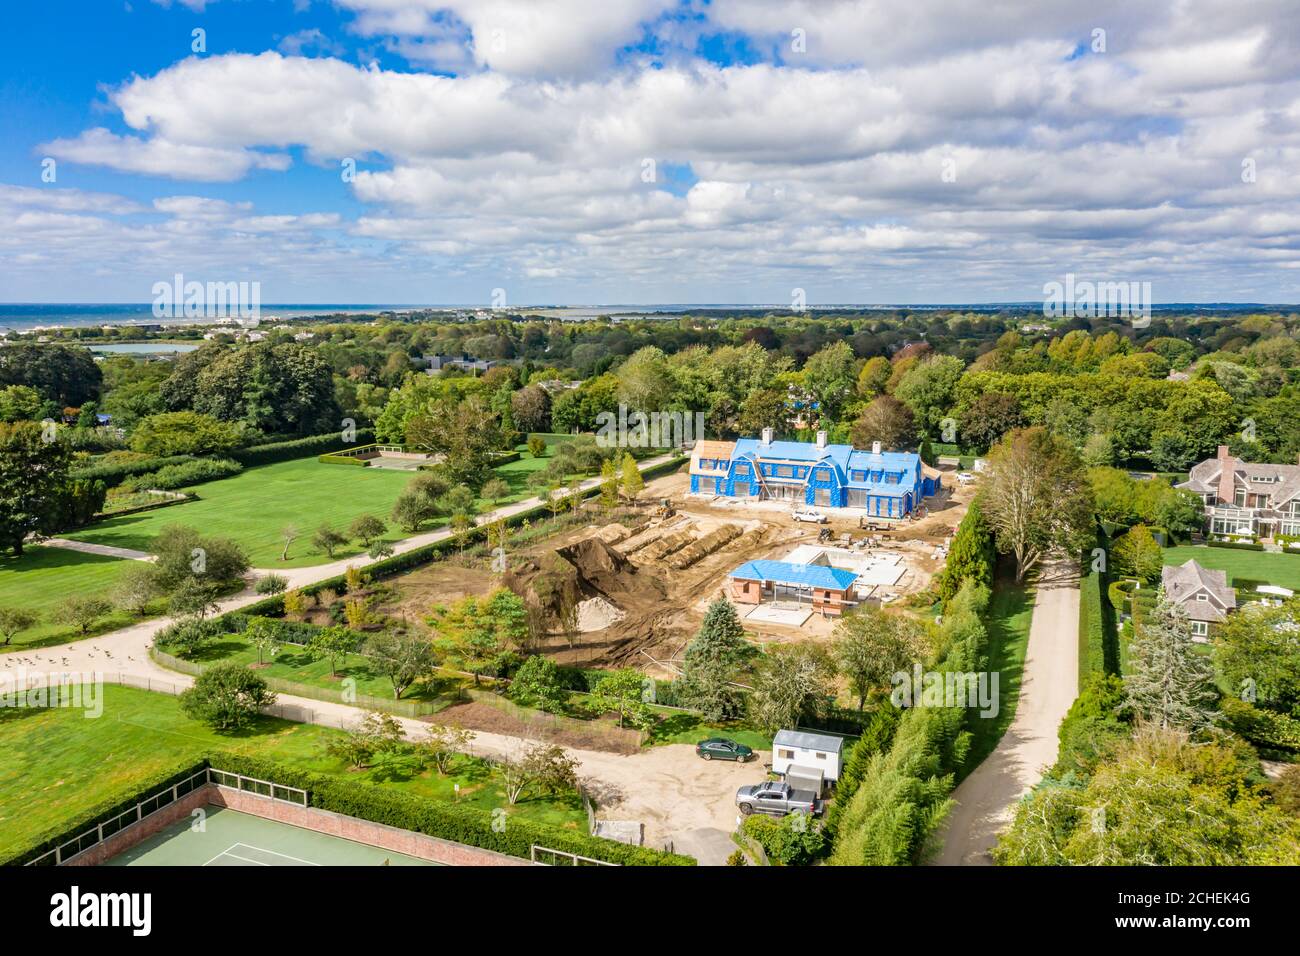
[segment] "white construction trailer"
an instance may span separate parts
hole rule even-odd
[[[835,782],[840,774],[843,745],[843,738],[835,735],[783,729],[776,734],[773,740],[772,770],[783,776],[794,786],[796,781],[800,788],[811,789],[821,792],[825,784]]]

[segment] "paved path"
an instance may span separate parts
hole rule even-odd
[[[1038,582],[1023,674],[1015,717],[994,752],[957,787],[952,796],[956,804],[948,816],[945,846],[934,862],[940,865],[991,865],[990,852],[1000,832],[1010,823],[1015,805],[1057,759],[1059,725],[1078,695],[1078,644],[1079,584],[1074,561],[1056,561],[1043,567]]]
[[[132,560],[147,561],[154,561],[154,556],[146,552],[61,538],[46,538],[31,541],[41,546],[59,548],[91,554]]]
[[[701,864],[722,865],[731,848],[723,836],[735,829],[734,792],[739,786],[761,780],[765,753],[749,764],[700,761],[689,744],[651,747],[629,756],[567,748],[580,763],[579,775],[596,798],[601,818],[644,822],[647,845],[657,847],[684,834],[681,849],[697,853]],[[156,633],[170,622],[165,617],[71,643],[0,655],[0,673],[13,674],[15,679],[40,673],[124,675],[127,683],[153,681],[176,688],[190,685],[192,678],[158,666],[147,653]],[[342,574],[350,566],[363,567],[374,562],[365,555],[306,568],[258,570],[285,576],[293,589]],[[278,702],[312,710],[316,722],[342,727],[362,712],[348,705],[278,694]],[[485,756],[518,754],[528,740],[478,731],[472,750]],[[408,538],[394,545],[394,553],[403,553],[449,537],[451,531],[444,529]],[[262,599],[251,587],[220,602],[220,613],[236,610]],[[479,521],[488,522],[539,506],[534,497],[484,514]],[[424,733],[426,723],[399,718],[412,737]],[[667,460],[667,455],[639,463],[643,471]],[[584,489],[598,485],[598,478],[583,482]]]

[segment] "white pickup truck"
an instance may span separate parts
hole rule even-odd
[[[792,519],[797,522],[808,522],[822,524],[828,520],[826,516],[812,509],[795,509],[791,515]]]

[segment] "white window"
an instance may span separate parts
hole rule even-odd
[[[783,749],[779,752],[782,759],[794,759],[795,755],[793,751],[787,749]]]
[[[1208,602],[1209,596],[1203,592],[1196,594],[1196,602]]]
[[[1201,621],[1193,621],[1191,624],[1191,633],[1197,636],[1208,636],[1208,623]]]

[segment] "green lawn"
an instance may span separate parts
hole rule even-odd
[[[650,731],[650,745],[669,744],[695,744],[710,737],[725,737],[756,750],[771,751],[772,738],[758,731],[749,729],[738,723],[707,724],[698,715],[665,710],[661,710],[665,718]]]
[[[324,755],[324,742],[338,730],[265,718],[254,729],[238,735],[220,735],[181,714],[176,698],[106,684],[101,717],[89,720],[80,709],[5,708],[0,714],[0,854],[22,846],[42,832],[105,801],[130,795],[142,780],[212,749],[230,750],[268,758],[310,771],[346,775],[348,779],[393,787],[434,799],[458,801],[486,809],[499,808],[533,821],[585,831],[586,817],[577,794],[551,799],[528,799],[509,807],[496,780],[484,764],[464,757],[446,778],[401,758],[361,772],[351,772],[340,762]],[[459,798],[453,790],[460,783]]]
[[[153,511],[104,520],[68,536],[83,541],[144,551],[161,529],[170,524],[189,525],[207,534],[232,538],[244,546],[254,567],[265,568],[294,568],[326,563],[332,559],[311,544],[312,534],[324,523],[343,533],[355,517],[371,513],[387,521],[395,501],[411,478],[413,472],[320,463],[315,457],[250,468],[235,476],[185,489],[197,493],[199,500]],[[511,494],[501,502],[477,501],[480,512],[530,497],[536,493],[525,484],[530,474],[545,466],[548,459],[535,459],[525,450],[521,459],[494,469],[510,486]],[[284,545],[280,531],[289,524],[300,531],[286,561],[279,560]],[[335,559],[352,557],[365,550],[352,541],[335,552]],[[395,542],[406,535],[393,525],[384,539]],[[423,530],[433,530],[444,521],[428,523]]]
[[[1265,581],[1278,586],[1300,591],[1300,554],[1260,552],[1203,546],[1180,546],[1164,549],[1164,563],[1168,565],[1180,565],[1193,558],[1202,566],[1227,572],[1230,586],[1236,576],[1254,580]]]
[[[392,685],[388,678],[373,671],[365,657],[350,653],[344,662],[338,661],[336,678],[332,677],[328,659],[314,660],[304,647],[284,643],[275,656],[263,653],[263,666],[257,670],[260,675],[338,691],[343,688],[342,678],[354,679],[356,693],[393,700]],[[191,655],[188,659],[206,665],[220,661],[250,664],[257,663],[257,650],[240,634],[228,634]],[[420,683],[405,691],[402,699],[434,701],[460,681],[436,680],[428,683]]]
[[[984,718],[975,710],[967,723],[972,735],[971,748],[965,767],[967,772],[974,769],[993,751],[1013,720],[1017,708],[1033,608],[1033,591],[1027,586],[1018,586],[1003,576],[996,583],[985,618],[988,635],[988,670],[999,674],[999,706],[996,716]]]
[[[110,592],[128,561],[51,547],[27,547],[22,556],[0,555],[0,607],[19,607],[32,611],[43,619],[34,627],[19,634],[11,647],[36,647],[72,640],[79,636],[72,627],[50,623],[49,617],[56,606],[70,595],[94,595],[104,597]],[[98,623],[90,633],[98,633],[128,625],[138,619],[127,613],[115,611]]]
[[[412,476],[410,472],[323,464],[313,457],[247,469],[236,476],[193,487],[200,500],[158,510],[108,519],[68,536],[80,540],[144,551],[162,528],[173,523],[195,527],[205,534],[232,538],[244,546],[254,567],[298,567],[324,563],[331,559],[310,544],[311,535],[324,523],[342,532],[355,517],[372,513],[386,520],[397,498]],[[286,562],[279,561],[282,548],[281,529],[292,524],[300,531]],[[352,543],[336,552],[336,559],[362,553],[360,546]],[[402,537],[399,529],[389,531],[389,541]]]

